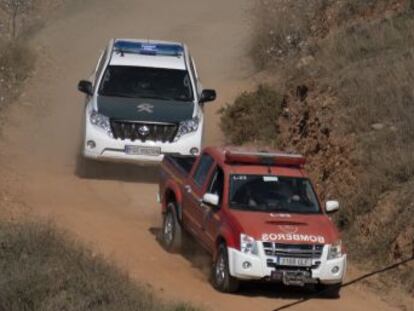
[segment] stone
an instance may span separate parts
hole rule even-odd
[[[371,125],[371,128],[375,130],[382,130],[384,128],[384,124],[382,123],[375,123]]]

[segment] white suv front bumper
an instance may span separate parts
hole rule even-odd
[[[248,280],[256,280],[265,279],[272,280],[275,272],[280,269],[280,271],[288,270],[292,270],[292,268],[289,269],[280,267],[269,266],[267,261],[273,257],[265,255],[261,242],[258,242],[258,256],[243,253],[233,248],[228,248],[228,253],[230,274],[237,279]],[[338,258],[328,260],[328,245],[325,245],[320,259],[314,259],[320,263],[311,268],[307,268],[310,272],[311,278],[314,283],[331,284],[341,283],[345,276],[347,262],[347,258],[345,254]],[[295,268],[295,269],[299,270],[302,268]]]
[[[191,155],[190,150],[194,148],[201,150],[202,134],[202,122],[200,122],[199,127],[197,131],[182,136],[175,142],[148,141],[144,142],[138,140],[132,141],[129,139],[115,139],[111,137],[102,129],[91,124],[86,117],[85,124],[85,131],[82,149],[82,153],[84,157],[97,160],[112,161],[123,161],[156,164],[162,161],[165,154],[170,154]],[[127,154],[125,150],[127,145],[130,145],[144,147],[157,147],[161,148],[161,154],[156,156],[144,155],[135,155]],[[93,147],[90,146],[92,145],[87,142],[93,142]]]

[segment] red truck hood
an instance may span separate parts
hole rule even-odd
[[[329,217],[323,214],[310,214],[306,215],[300,214],[288,214],[252,212],[232,210],[231,213],[242,228],[242,232],[260,241],[268,241],[293,244],[331,244],[339,238],[339,234]]]

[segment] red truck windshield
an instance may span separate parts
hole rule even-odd
[[[310,214],[321,213],[320,207],[311,183],[308,179],[302,178],[256,175],[248,175],[234,174],[230,176],[230,207],[236,209],[252,211],[297,213]]]

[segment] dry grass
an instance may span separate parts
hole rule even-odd
[[[277,120],[282,110],[282,97],[268,85],[259,85],[256,91],[252,92],[244,92],[238,97],[232,105],[228,104],[219,110],[220,118],[220,126],[226,137],[229,143],[236,144],[253,143],[260,144],[263,142],[273,145],[277,140]]]
[[[414,93],[412,87],[414,80],[414,36],[411,30],[414,25],[413,14],[404,14],[366,24],[358,24],[342,29],[328,37],[321,43],[322,59],[321,66],[325,69],[327,83],[335,89],[341,102],[338,111],[342,133],[356,135],[357,146],[355,158],[362,170],[361,177],[364,181],[359,195],[354,199],[355,203],[360,202],[358,210],[364,213],[373,209],[383,193],[394,188],[400,184],[407,182],[414,177],[414,108]]]
[[[13,102],[19,94],[21,85],[30,75],[33,69],[35,60],[35,56],[26,42],[28,37],[33,34],[34,30],[44,23],[47,15],[50,14],[63,4],[63,0],[32,0],[24,2],[31,4],[16,17],[16,33],[14,38],[12,34],[12,27],[11,18],[6,10],[7,6],[3,6],[3,11],[0,7],[0,110],[5,103]],[[7,1],[4,3],[13,3]]]
[[[343,28],[327,37],[321,44],[323,62],[319,63],[327,74],[325,82],[335,89],[341,104],[338,108],[340,130],[345,134],[355,135],[356,148],[354,154],[359,181],[355,186],[356,191],[345,198],[348,202],[347,208],[342,215],[346,219],[349,243],[354,257],[361,258],[369,258],[378,264],[397,260],[399,256],[408,256],[414,247],[412,238],[404,237],[404,232],[412,231],[414,226],[414,210],[412,205],[414,173],[414,94],[412,86],[414,82],[414,37],[412,30],[414,26],[413,13],[410,11],[368,23],[362,23]],[[381,200],[387,197],[389,193],[396,193],[395,203],[389,206],[389,214],[380,218],[376,216],[381,207]],[[399,279],[409,291],[413,291],[414,272],[407,268],[400,271]],[[369,229],[369,233],[361,231],[360,217]],[[392,250],[396,248],[402,248],[396,255]]]
[[[135,284],[125,274],[101,257],[94,254],[50,225],[35,222],[19,224],[2,222],[0,226],[0,310],[8,311],[19,310],[135,310],[162,311],[188,311],[197,309],[184,305],[171,305],[163,304],[152,295],[149,289]]]
[[[0,39],[20,39],[29,37],[40,28],[45,25],[46,21],[54,14],[64,7],[67,7],[81,0],[25,0],[0,0]],[[16,17],[13,13],[15,8],[18,8]],[[13,9],[9,10],[11,6]]]
[[[314,17],[315,13],[323,2],[322,0],[298,0],[294,1],[284,0],[255,0],[253,19],[255,37],[252,43],[250,53],[257,67],[261,69],[271,65],[276,61],[297,55],[303,50],[311,49],[306,39],[311,32],[311,21]]]
[[[24,82],[31,74],[34,66],[35,57],[31,50],[25,45],[19,42],[12,42],[9,41],[5,42],[0,42],[0,111],[8,104],[14,101],[19,96],[21,89],[21,87]]]
[[[402,0],[299,1],[291,0],[257,0],[254,10],[256,35],[252,44],[251,54],[259,69],[269,68],[283,74],[287,89],[304,84],[311,85],[310,98],[303,104],[287,101],[288,108],[298,109],[298,116],[311,107],[317,117],[322,117],[330,123],[328,145],[318,142],[321,150],[338,150],[337,154],[325,153],[340,163],[348,163],[346,167],[334,166],[326,182],[339,181],[345,183],[336,185],[329,195],[341,198],[343,208],[338,218],[338,222],[344,231],[353,258],[370,258],[372,262],[384,264],[410,254],[414,250],[413,239],[405,232],[414,232],[414,213],[412,201],[414,194],[414,104],[414,1]],[[413,290],[414,273],[407,268],[401,271],[399,278],[409,290]],[[346,147],[351,153],[350,158],[341,159],[343,146],[335,146],[345,136],[354,143]],[[283,143],[287,146],[300,149],[307,144],[300,139]],[[344,168],[356,179],[345,181],[335,177],[343,174]],[[255,140],[274,142],[270,133],[263,136],[259,133]],[[259,115],[252,115],[251,123],[262,124]],[[332,159],[323,159],[319,151],[314,158],[327,163]],[[330,98],[328,109],[318,101]],[[343,185],[351,186],[348,192]],[[228,123],[234,128],[238,123]]]
[[[155,298],[149,289],[133,282],[121,271],[101,257],[94,254],[50,225],[30,222],[21,224],[0,222],[0,311],[41,310],[138,310],[161,311],[188,311],[196,309],[186,305],[163,304]],[[10,40],[8,34],[9,30],[6,23],[0,23],[0,111],[7,104],[11,103],[19,96],[22,85],[30,75],[34,67],[35,57],[30,48],[20,40]],[[42,15],[38,15],[25,24],[19,19],[19,34],[26,36],[28,31],[33,29]],[[39,0],[36,4],[46,4],[45,0]],[[0,11],[0,19],[4,17]]]

